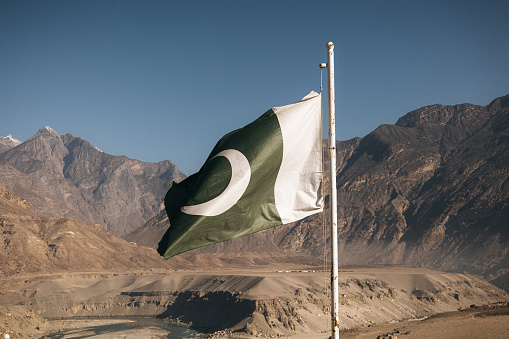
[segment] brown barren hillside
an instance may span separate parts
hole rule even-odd
[[[107,232],[99,225],[91,225],[69,218],[53,218],[40,216],[30,209],[25,201],[4,187],[0,185],[0,245],[0,272],[2,276],[34,274],[46,274],[58,272],[78,272],[97,271],[118,272],[142,270],[153,268],[173,268],[183,264],[187,267],[188,263],[183,259],[165,261],[152,249],[131,244]]]

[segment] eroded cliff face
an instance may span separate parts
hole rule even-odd
[[[131,232],[160,211],[164,195],[171,181],[181,181],[185,176],[169,161],[154,163],[146,163],[123,156],[112,156],[99,150],[83,139],[67,134],[60,136],[50,127],[44,127],[32,138],[0,154],[0,183],[28,201],[33,209],[41,215],[57,217],[72,217],[88,223],[100,224],[110,232],[118,236]]]

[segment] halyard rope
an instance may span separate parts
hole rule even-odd
[[[327,233],[325,219],[325,204],[324,209],[322,213],[322,231],[323,253],[323,286],[324,300],[330,300],[330,295],[328,287],[328,271],[327,258],[326,241]],[[323,100],[321,97],[320,112],[321,121],[320,136],[320,148],[322,164],[322,175],[321,196],[324,197],[323,193],[324,189],[324,164],[323,141],[323,130],[322,126],[323,108],[322,104]],[[323,67],[320,67],[320,95],[322,94],[323,86]],[[323,329],[330,330],[330,323],[327,317],[324,317],[325,325]]]

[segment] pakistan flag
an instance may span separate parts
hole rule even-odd
[[[200,247],[236,238],[279,225],[295,221],[323,210],[323,200],[320,194],[322,179],[321,128],[321,96],[314,91],[298,102],[285,106],[272,108],[255,121],[242,128],[229,133],[219,140],[199,172],[178,183],[172,182],[165,198],[165,206],[170,222],[169,228],[159,243],[158,252],[166,258]]]

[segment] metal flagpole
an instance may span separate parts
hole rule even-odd
[[[334,46],[332,42],[328,42],[326,46],[327,50],[328,87],[329,135],[330,171],[330,193],[331,229],[331,254],[332,258],[331,271],[331,294],[332,298],[331,307],[332,331],[332,339],[339,339],[339,295],[338,272],[338,240],[337,217],[337,199],[336,176],[336,148],[335,125],[335,103],[334,80]]]

